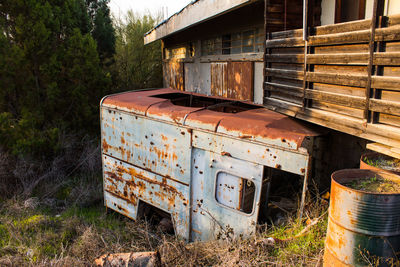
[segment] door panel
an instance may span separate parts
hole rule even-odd
[[[228,156],[224,156],[200,149],[193,148],[192,153],[192,179],[191,183],[192,223],[191,240],[209,240],[243,235],[244,236],[249,236],[255,232],[259,209],[260,194],[263,171],[264,166],[236,159]]]

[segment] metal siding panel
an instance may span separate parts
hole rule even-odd
[[[251,162],[264,165],[266,166],[301,175],[305,174],[307,170],[309,155],[301,153],[300,152],[281,148],[277,148],[272,145],[271,146],[244,141],[220,135],[211,135],[201,131],[193,130],[193,137],[192,146],[217,153],[218,154],[223,154],[230,155],[235,158],[239,158]]]
[[[210,78],[211,64],[209,63],[200,63],[200,89],[199,93],[205,94],[207,95],[211,95],[211,76]]]
[[[189,210],[189,186],[177,182],[126,163],[103,154],[104,170],[105,196],[108,198],[113,197],[112,200],[122,206],[125,210],[118,209],[106,202],[108,206],[132,218],[136,219],[136,211],[138,204],[138,200],[142,200],[171,214],[174,221],[174,224],[177,235],[188,240],[189,236],[190,211]]]
[[[262,62],[255,62],[254,65],[254,102],[257,104],[263,104],[263,98],[264,94],[263,87],[263,69],[264,63]]]
[[[156,173],[179,181],[183,183],[189,184],[190,178],[190,150],[191,134],[185,129],[169,124],[144,118],[140,116],[127,114],[123,112],[102,108],[102,114],[103,138],[102,143],[103,153],[104,153],[145,169],[149,169]]]
[[[108,192],[104,192],[104,196],[105,206],[114,210],[132,219],[136,219],[137,217],[137,206]]]
[[[201,89],[200,82],[200,63],[184,63],[185,85],[185,91],[194,92],[195,92],[199,93]]]
[[[227,67],[227,83],[228,93],[226,97],[241,100],[248,100],[253,101],[253,62],[228,62]]]

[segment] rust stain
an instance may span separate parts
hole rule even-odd
[[[108,151],[111,147],[106,141],[104,138],[102,142],[102,147],[104,152],[108,152]]]
[[[164,177],[163,178],[162,182],[160,182],[156,180],[151,179],[138,172],[133,168],[131,168],[127,169],[121,166],[117,166],[117,172],[127,174],[131,176],[131,180],[129,182],[136,186],[137,186],[134,181],[136,177],[137,178],[140,179],[151,184],[155,184],[160,186],[161,189],[162,187],[164,191],[178,195],[181,199],[185,199],[184,195],[174,187],[168,184],[168,179],[167,181],[168,176]],[[109,173],[111,172],[107,172],[107,174]],[[126,182],[128,181],[123,180]],[[145,190],[145,189],[146,188],[142,189]]]
[[[121,136],[120,139],[121,143],[124,144],[125,144],[125,140],[123,136]]]
[[[294,143],[299,147],[306,136],[314,136],[319,134],[305,124],[287,116],[271,111],[256,105],[248,110],[233,114],[229,113],[217,112],[213,110],[199,110],[203,107],[192,107],[176,105],[169,99],[163,98],[159,95],[176,92],[176,90],[170,89],[159,89],[161,90],[134,92],[130,92],[108,97],[104,100],[103,104],[110,106],[114,106],[124,108],[131,108],[135,111],[146,111],[147,116],[153,116],[165,118],[169,117],[173,121],[177,123],[182,123],[184,117],[188,115],[186,119],[188,123],[195,123],[197,128],[202,125],[208,129],[216,130],[221,128],[228,132],[232,132],[236,133],[238,137],[247,139],[256,137],[276,140],[291,148]],[[242,99],[253,99],[248,97],[248,92],[242,88],[251,77],[248,75],[250,68],[247,63],[235,62],[230,62],[226,68],[231,68],[232,73],[240,73],[240,87],[236,83],[232,86],[233,98]],[[187,130],[190,134],[190,129],[180,132],[183,136]],[[228,100],[221,97],[214,97],[214,99]],[[192,93],[180,92],[183,94],[201,95]],[[166,141],[166,136],[161,136],[162,140]],[[230,97],[227,92],[223,97]],[[219,89],[215,86],[215,90]]]
[[[232,157],[232,155],[228,152],[222,151],[224,152],[221,152],[222,157],[223,156],[227,156]]]
[[[155,94],[154,91],[149,90],[149,91],[128,92],[123,94],[119,94],[106,97],[103,102],[103,106],[107,106],[113,108],[128,109],[126,110],[135,111],[143,115],[149,107],[154,104],[165,100],[165,99],[153,97],[148,97]],[[157,90],[157,94],[174,92],[176,91],[170,88],[163,89]]]
[[[219,128],[223,128],[227,132],[236,132],[240,136],[247,136],[271,139],[276,140],[282,143],[295,143],[299,147],[307,136],[315,136],[319,134],[311,129],[303,123],[288,117],[285,115],[274,112],[266,109],[252,109],[235,114],[235,116],[231,118],[223,118],[219,124]]]

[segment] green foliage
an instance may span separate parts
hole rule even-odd
[[[95,1],[100,3],[92,21],[84,0],[60,0],[56,1],[42,0],[4,0],[0,6],[0,145],[18,155],[47,156],[54,154],[58,148],[58,140],[60,131],[71,130],[89,133],[98,133],[98,104],[102,96],[110,90],[111,84],[111,76],[102,69],[97,49],[97,44],[92,35],[98,40],[108,37],[110,45],[101,45],[100,51],[110,56],[113,52],[112,43],[113,33],[106,1]]]
[[[108,6],[109,0],[86,0],[86,3],[92,27],[92,37],[96,40],[97,44],[97,49],[101,59],[103,63],[104,62],[111,59],[115,52],[115,43],[116,39],[115,36],[115,32],[110,15],[110,10]]]
[[[127,16],[123,19],[116,20],[116,51],[114,67],[115,77],[116,81],[119,86],[119,90],[130,90],[144,88],[156,88],[162,86],[162,70],[161,43],[158,41],[150,44],[144,45],[143,38],[144,34],[153,28],[160,19],[149,14],[145,15],[136,14],[132,11],[128,11]]]

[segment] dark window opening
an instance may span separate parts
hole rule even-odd
[[[336,0],[335,17],[335,23],[347,22],[349,21],[360,20],[365,18],[365,14],[366,0]]]
[[[243,178],[224,172],[219,172],[216,178],[216,182],[215,197],[217,202],[226,207],[240,211],[244,213],[248,214],[252,213],[254,205],[255,191],[255,187],[254,183],[250,180]]]
[[[231,54],[252,53],[256,52],[257,53],[263,52],[263,48],[264,36],[263,28],[257,27],[258,28],[242,31],[234,32],[217,36],[213,38],[202,40],[201,45],[201,56],[216,55],[227,55]]]
[[[249,110],[258,109],[262,107],[254,105],[241,102],[215,98],[202,96],[197,96],[188,94],[180,93],[170,93],[168,94],[163,94],[151,96],[154,97],[171,100],[170,101],[175,105],[189,107],[199,107],[218,112],[227,113],[237,113]]]
[[[227,34],[222,36],[222,54],[231,54],[231,35],[229,34]]]
[[[168,234],[175,235],[175,232],[172,220],[172,218],[171,214],[160,209],[143,201],[139,200],[138,211],[138,218],[146,220],[151,226],[155,228],[154,230],[163,232],[164,233]]]

